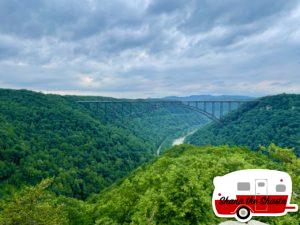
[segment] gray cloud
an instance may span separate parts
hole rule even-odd
[[[235,0],[217,0],[213,1],[199,0],[197,1],[192,1],[191,14],[188,18],[182,25],[183,29],[185,27],[187,32],[196,32],[210,29],[214,26],[238,26],[251,24],[253,23],[257,25],[260,20],[266,20],[278,16],[278,14],[290,11],[294,7],[297,5],[297,1],[291,0],[275,0],[277,1],[269,0],[253,1],[243,0],[239,1]],[[267,21],[262,22],[264,23],[273,21],[272,20]]]
[[[80,1],[68,0],[51,1],[41,0],[1,0],[0,7],[0,87],[25,88],[60,93],[98,94],[118,96],[140,97],[205,93],[218,94],[238,94],[261,95],[282,92],[300,92],[300,86],[298,72],[300,68],[299,60],[300,46],[300,3],[296,0],[218,0],[214,1],[200,0],[132,0],[128,1],[116,0],[84,0]]]
[[[175,1],[169,0],[155,0],[151,1],[147,9],[147,11],[151,14],[156,14],[171,13],[175,11],[182,10],[182,8],[187,6],[190,5],[191,1],[179,0]]]

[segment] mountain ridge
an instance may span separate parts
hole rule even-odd
[[[187,143],[198,145],[208,145],[206,144],[217,145],[227,144],[231,145],[246,146],[254,150],[258,150],[262,146],[267,146],[272,143],[282,147],[287,147],[294,148],[297,155],[300,156],[300,94],[278,94],[280,95],[269,96],[260,98],[259,101],[245,103],[237,110],[230,113],[223,119],[222,123],[211,123],[205,126],[187,138]]]

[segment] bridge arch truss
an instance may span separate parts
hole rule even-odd
[[[145,108],[149,111],[162,107],[166,107],[175,106],[184,108],[198,113],[207,117],[212,120],[217,122],[221,122],[226,114],[241,107],[242,103],[243,104],[250,101],[248,100],[235,100],[205,101],[176,101],[166,100],[162,101],[150,100],[128,100],[124,101],[76,101],[79,103],[90,109],[98,110],[101,108],[105,113],[118,112],[122,115],[137,116],[140,114],[137,111],[141,110],[141,108]],[[249,100],[254,102],[255,100]],[[144,111],[140,113],[145,113]]]

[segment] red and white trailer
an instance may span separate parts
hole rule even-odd
[[[290,201],[292,193],[292,182],[291,177],[287,173],[279,171],[263,169],[251,169],[249,170],[242,170],[233,172],[220,177],[215,177],[213,182],[215,187],[212,200],[213,209],[215,214],[220,217],[234,217],[241,222],[247,222],[254,216],[280,216],[284,215],[288,212],[296,212],[299,207],[295,204],[290,204]]]

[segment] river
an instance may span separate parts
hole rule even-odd
[[[184,135],[177,138],[173,140],[172,145],[173,146],[183,144],[186,138],[190,135],[191,135],[196,132],[199,128],[199,127],[196,129],[194,129]],[[160,152],[162,147],[164,143],[164,141],[163,141],[158,148],[156,152],[157,155],[160,155]]]
[[[189,132],[183,136],[179,137],[175,139],[174,140],[172,144],[172,146],[183,144],[186,138],[196,132],[198,129],[195,129]]]

